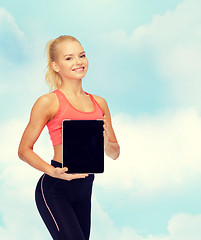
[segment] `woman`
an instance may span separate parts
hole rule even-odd
[[[120,149],[112,126],[110,113],[107,103],[104,98],[94,95],[85,92],[82,87],[82,81],[88,69],[88,61],[83,48],[78,40],[71,36],[64,35],[50,41],[47,46],[48,66],[47,65],[46,79],[53,91],[38,98],[32,109],[29,122],[23,134],[19,147],[18,154],[21,159],[44,173],[41,177],[36,187],[35,197],[38,210],[53,239],[58,240],[88,240],[90,233],[91,205],[91,194],[94,174],[68,174],[68,168],[62,168],[62,121],[65,119],[76,119],[80,120],[95,119],[104,119],[104,145],[105,153],[114,160],[117,159],[120,153]],[[47,125],[54,150],[54,156],[51,165],[42,159],[33,151],[33,147],[45,125]]]

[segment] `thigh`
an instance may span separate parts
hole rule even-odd
[[[52,178],[48,178],[44,173],[39,180],[36,187],[35,192],[35,199],[37,208],[41,217],[45,224],[53,239],[58,239],[58,235],[59,229],[58,224],[52,211],[49,206],[47,202],[46,191],[47,193],[48,189],[52,188],[55,183],[56,185],[56,179]]]
[[[88,240],[90,235],[91,221],[91,198],[92,190],[93,180],[87,179],[89,180],[85,186],[82,189],[76,201],[73,205],[74,210],[78,220],[81,228],[86,240]],[[92,177],[93,176],[89,177],[92,178]]]
[[[55,213],[56,220],[57,218],[58,220],[59,232],[58,234],[59,238],[57,239],[62,240],[86,240],[84,236],[83,232],[80,226],[80,224],[78,220],[74,210],[72,206],[69,202],[64,199],[58,199],[51,205],[52,209]]]
[[[71,204],[62,193],[61,189],[57,187],[59,180],[51,177],[47,175],[43,175],[39,181],[36,188],[36,204],[40,214],[53,239],[56,240],[85,240],[85,238],[80,227],[77,217]]]

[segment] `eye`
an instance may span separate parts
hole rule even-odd
[[[71,60],[73,58],[69,57],[67,58],[65,59],[67,60]]]
[[[86,57],[86,55],[84,54],[79,57],[82,58]]]

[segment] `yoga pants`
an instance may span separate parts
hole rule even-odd
[[[44,173],[39,180],[36,187],[35,196],[36,204],[39,212],[43,220],[51,235],[54,240],[89,240],[90,233],[91,215],[91,199],[92,187],[94,179],[94,174],[89,174],[89,176],[85,178],[75,179],[70,181],[54,178]],[[56,161],[52,160],[51,165],[55,167],[62,167],[61,163]]]

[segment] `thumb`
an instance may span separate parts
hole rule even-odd
[[[64,172],[68,171],[68,168],[66,167],[62,168],[57,168],[58,173],[61,174],[66,173]]]
[[[69,168],[65,167],[63,168],[64,172],[68,171],[68,169]]]

